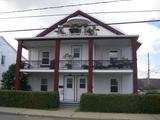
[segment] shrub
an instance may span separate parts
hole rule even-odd
[[[84,111],[101,112],[115,112],[122,113],[120,112],[131,113],[160,113],[160,95],[156,94],[144,95],[138,95],[120,94],[83,94],[81,97],[80,106],[80,110]]]
[[[145,93],[147,94],[160,94],[160,91],[156,90],[150,90]]]
[[[23,91],[7,90],[0,90],[0,106],[13,107],[31,108],[42,109],[48,109],[55,108],[59,107],[59,96],[57,92],[35,92]]]
[[[144,113],[160,113],[160,94],[147,94],[142,96],[141,97],[141,102],[140,100],[141,106],[141,112]]]
[[[15,89],[15,82],[14,84],[15,80],[15,72],[16,64],[11,64],[13,65],[10,65],[7,71],[2,74],[2,81],[1,79],[2,85],[2,89],[6,89],[10,90]],[[27,82],[28,76],[28,74],[20,73],[20,81],[21,89],[27,91],[25,90],[30,90],[30,86],[28,84],[28,80]]]

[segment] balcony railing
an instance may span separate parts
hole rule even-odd
[[[54,69],[54,60],[50,60],[49,63],[50,64],[43,64],[42,60],[37,60],[39,61],[35,60],[30,60],[26,61],[22,61],[21,65],[21,69]]]
[[[67,26],[63,27],[65,26],[61,27],[63,26],[58,27],[58,29],[59,30],[55,31],[58,35],[63,36],[88,36],[97,35],[97,31],[99,31],[99,29],[97,29],[95,25],[89,25],[86,27],[82,26],[81,27],[79,26],[80,27],[76,26],[69,27],[71,26]]]
[[[93,69],[100,70],[122,69],[132,69],[132,61],[130,60],[93,60]],[[75,70],[88,69],[88,60],[60,60],[59,67],[60,70],[64,70],[71,69]],[[50,64],[42,64],[42,61],[35,61],[31,60],[33,61],[23,61],[21,67],[21,69],[54,69],[54,60],[52,60],[48,63]]]
[[[62,70],[67,69],[76,69],[74,70],[79,69],[77,70],[82,69],[88,69],[88,60],[60,60],[59,70],[60,69],[64,69]]]
[[[132,69],[132,61],[130,60],[94,60],[93,67],[94,65],[94,69],[107,69],[105,70],[110,69]]]

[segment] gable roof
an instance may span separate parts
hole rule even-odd
[[[7,45],[9,47],[16,53],[17,53],[15,48],[13,48],[13,46],[7,42],[7,40],[2,36],[0,36],[0,39],[4,41]]]
[[[15,48],[2,36],[0,36],[0,39],[4,41],[8,47],[10,47],[15,53],[16,55],[17,52]],[[22,58],[23,60],[27,60],[23,55]]]
[[[125,35],[123,33],[106,24],[91,16],[79,10],[77,11],[61,20],[55,24],[45,30],[36,36],[37,37],[42,37],[46,35],[50,32],[57,28],[59,24],[60,25],[61,25],[65,23],[69,18],[78,16],[79,15],[80,15],[87,18],[92,21],[105,28],[114,33],[118,35]]]

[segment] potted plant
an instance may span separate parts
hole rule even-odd
[[[97,26],[91,26],[93,27],[90,26],[87,30],[88,34],[91,35],[97,35],[97,31],[98,31],[100,30],[95,27]]]
[[[70,63],[66,63],[65,65],[67,68],[68,69],[72,69],[72,64]]]
[[[68,68],[66,69],[72,69],[72,58],[73,58],[71,54],[67,53],[62,57],[67,60],[67,63],[64,65]]]
[[[69,30],[71,34],[72,33],[80,33],[80,27],[79,29],[78,25],[72,25]]]
[[[124,68],[130,68],[131,66],[131,64],[129,60],[127,59],[129,58],[122,57],[122,61],[121,61]]]
[[[88,69],[88,65],[84,64],[81,66],[83,69]]]

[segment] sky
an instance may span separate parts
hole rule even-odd
[[[0,0],[0,13],[10,11],[39,8],[48,7],[68,5],[71,4],[88,3],[104,1],[117,1],[115,2],[105,3],[101,4],[70,7],[65,7],[53,9],[41,10],[37,11],[23,12],[0,14],[0,18],[9,17],[27,16],[36,15],[59,14],[71,14],[77,10],[81,10],[84,12],[99,12],[122,11],[127,11],[150,10],[160,10],[160,0],[130,0],[126,1],[118,0],[57,0],[4,0]],[[160,61],[159,63],[160,57],[160,22],[155,23],[128,24],[114,25],[111,26],[121,31],[126,34],[131,35],[139,35],[138,41],[142,43],[141,47],[137,50],[138,73],[138,78],[147,78],[147,69],[148,65],[147,61],[148,61],[147,55],[149,52],[150,62],[150,72],[151,78],[160,78]],[[37,28],[48,27],[52,25],[56,22],[65,17],[66,16],[59,16],[53,17],[54,16],[50,17],[27,18],[13,19],[0,19],[0,31],[8,30],[23,29]],[[118,13],[110,14],[92,14],[92,16],[97,18],[103,22],[107,23],[120,22],[132,21],[147,20],[153,20],[160,19],[160,12],[150,12],[146,13],[126,13],[116,14]],[[4,37],[16,50],[17,48],[17,42],[14,38],[25,37],[33,37],[42,31],[38,30],[37,31],[15,32],[4,33],[0,33],[0,35]],[[23,55],[27,58],[27,51],[23,50]]]

